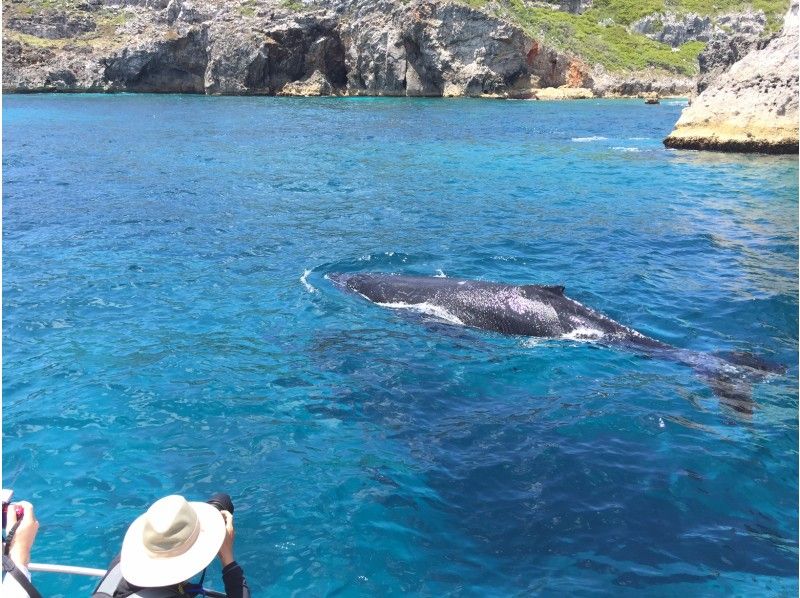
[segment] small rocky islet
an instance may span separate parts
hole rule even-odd
[[[698,94],[665,142],[670,147],[743,151],[797,152],[797,0],[764,0],[757,11],[745,3],[709,3],[708,15],[680,9],[683,3],[644,3],[631,11],[630,3],[617,0],[3,0],[3,91],[8,92],[167,92],[218,95],[340,95],[565,99]]]
[[[768,153],[797,153],[798,149],[798,31],[800,24],[797,0],[793,0],[786,16],[781,34],[762,47],[755,47],[741,59],[712,79],[702,91],[683,112],[673,131],[664,141],[668,147],[679,148]]]

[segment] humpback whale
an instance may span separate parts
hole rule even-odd
[[[708,354],[679,348],[647,336],[567,296],[563,286],[519,285],[449,278],[394,275],[378,273],[331,273],[327,277],[339,288],[357,294],[378,305],[391,308],[406,308],[430,314],[450,323],[503,334],[558,339],[585,340],[687,365],[706,381],[721,400],[736,411],[745,414],[752,413],[752,384],[774,373],[784,373],[785,367],[768,362],[748,353],[733,352]]]

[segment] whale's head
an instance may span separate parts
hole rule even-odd
[[[330,273],[327,277],[336,287],[344,291],[353,292],[368,296],[366,292],[367,288],[368,279],[363,275],[351,273]]]
[[[358,294],[374,302],[385,302],[391,300],[392,286],[386,282],[398,278],[379,274],[353,273],[330,273],[327,277],[334,285],[342,290]]]
[[[329,273],[326,277],[337,287],[343,289],[348,289],[348,282],[353,276],[352,274],[344,273]]]

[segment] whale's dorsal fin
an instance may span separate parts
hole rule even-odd
[[[523,295],[538,296],[543,290],[556,295],[564,296],[564,287],[559,284],[547,285],[549,284],[525,284],[519,287],[519,288]]]
[[[522,285],[520,288],[524,295],[530,294],[535,295],[542,291],[547,291],[560,296],[564,296],[565,287],[562,285]]]
[[[557,295],[563,296],[565,291],[565,286],[561,285],[542,285],[542,288]]]

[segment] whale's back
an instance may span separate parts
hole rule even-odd
[[[559,337],[572,331],[570,322],[562,320],[560,303],[566,303],[574,310],[581,305],[563,296],[564,287],[559,286],[519,285],[439,277],[423,277],[380,274],[332,274],[328,276],[336,285],[358,294],[377,304],[389,307],[405,307],[416,308],[422,311],[429,310],[452,322],[472,327],[508,334],[544,337]]]
[[[357,274],[329,274],[330,280],[339,287],[361,295],[370,301],[386,307],[411,309],[433,315],[451,323],[507,334],[594,341],[685,364],[707,381],[715,394],[727,405],[740,414],[752,414],[752,383],[785,372],[786,368],[748,353],[727,353],[715,355],[680,349],[645,335],[564,295],[564,287],[540,285],[514,285],[461,279],[361,273]]]

